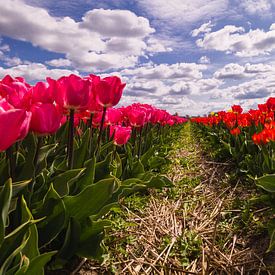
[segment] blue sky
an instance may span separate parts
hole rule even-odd
[[[275,94],[275,0],[131,0],[127,1],[117,0],[58,0],[1,0],[0,17],[0,78],[7,74],[24,77],[31,83],[44,80],[47,75],[55,78],[72,73],[83,75],[94,73],[102,75],[118,74],[127,84],[121,104],[130,104],[137,101],[152,104],[172,112],[194,115],[207,113],[213,110],[227,109],[233,104],[242,104],[246,109],[253,108]]]

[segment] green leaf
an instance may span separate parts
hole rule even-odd
[[[36,219],[40,218],[44,218],[37,226],[39,234],[39,247],[44,246],[52,241],[61,231],[64,228],[66,220],[66,213],[65,206],[63,201],[53,187],[52,183],[40,206],[38,209],[35,209],[33,214]]]
[[[80,224],[76,219],[72,218],[71,218],[67,229],[65,239],[61,248],[56,256],[59,258],[61,258],[63,260],[68,260],[73,257],[77,249],[79,243],[81,228]]]
[[[265,190],[265,191],[274,193],[275,191],[275,174],[269,174],[271,175],[266,175],[256,179],[257,183],[257,187],[258,186]]]
[[[32,180],[30,180],[32,179],[28,180],[17,182],[12,183],[12,197],[16,197],[20,191],[24,189]],[[4,188],[3,186],[0,186],[0,194],[1,192]]]
[[[29,238],[25,238],[26,233],[30,232],[29,231],[28,229],[33,222],[29,221],[18,227],[8,235],[6,236],[5,237],[0,248],[0,266],[4,264],[11,255],[15,256],[14,252],[17,251],[17,252],[21,251],[26,244],[28,240],[27,239]]]
[[[5,237],[5,230],[8,214],[11,200],[12,194],[12,181],[10,178],[4,185],[3,189],[0,192],[0,247]]]
[[[82,176],[79,179],[77,185],[78,183],[78,189],[81,191],[86,187],[94,183],[95,173],[96,162],[96,158],[94,154],[93,157],[90,159],[86,161],[84,165],[86,169]]]
[[[149,163],[149,167],[152,169],[155,169],[160,167],[165,164],[166,164],[166,162],[165,158],[157,156],[153,156],[155,157],[151,157],[148,162]]]
[[[113,141],[111,141],[105,144],[101,147],[100,154],[101,154],[111,147],[113,146]]]
[[[103,161],[96,163],[95,172],[95,182],[96,182],[102,179],[106,178],[110,176],[111,170],[110,171],[112,156],[112,152],[110,152]]]
[[[18,180],[23,180],[32,178],[34,169],[34,165],[33,164],[36,148],[36,139],[34,134],[30,134],[24,139],[23,144],[23,146],[26,150],[25,155],[25,161],[22,168],[21,167],[21,171],[18,176]]]
[[[30,260],[39,255],[40,255],[39,249],[38,246],[38,233],[37,229],[36,224],[32,224],[29,229],[30,231],[30,236],[27,243],[26,244],[23,249],[23,254],[27,256]],[[21,204],[21,222],[24,223],[30,220],[33,220],[33,217],[28,207],[24,198],[25,197],[22,197]]]
[[[79,168],[83,167],[84,162],[88,153],[88,148],[90,132],[90,129],[87,129],[83,135],[82,134],[81,141],[82,141],[81,144],[77,150],[75,150],[74,155],[75,155],[74,162],[74,166],[75,168]]]
[[[10,249],[9,250],[8,254],[3,251],[5,255],[4,258],[1,254],[1,259],[5,259],[3,263],[0,263],[0,275],[5,275],[10,265],[14,259],[22,250],[26,244],[28,240],[28,238],[27,237],[24,241],[23,236],[22,239],[20,238],[21,241],[20,242],[15,238],[14,240],[16,241],[16,245],[18,244],[18,246],[14,246],[13,245],[14,243],[11,242],[8,247],[8,248],[12,246],[15,249]],[[20,231],[22,229],[23,231],[23,228],[20,227]],[[2,246],[0,250],[2,253]]]
[[[83,172],[84,172],[85,168],[81,168],[83,169],[74,169],[63,172],[65,173],[60,174],[54,178],[53,179],[52,181],[54,189],[55,189],[60,196],[64,196],[69,194],[69,188],[72,184],[74,182],[78,179]]]
[[[89,220],[85,225],[84,223],[81,233],[80,237],[80,241],[76,254],[81,257],[100,259],[101,256],[103,252],[103,250],[101,246],[101,243],[104,237],[104,229],[106,226],[110,226],[110,222],[106,220],[99,221],[95,221]]]
[[[116,176],[118,178],[120,178],[122,174],[122,162],[120,157],[118,153],[116,151],[115,157],[113,161],[113,168],[114,166],[113,175]]]
[[[141,163],[145,166],[149,165],[148,164],[149,159],[154,155],[155,149],[154,147],[150,147],[152,148],[148,148],[150,149],[146,151],[141,157]]]
[[[32,259],[29,264],[28,269],[27,268],[26,272],[19,272],[15,274],[17,275],[43,275],[44,273],[44,266],[51,260],[52,256],[56,254],[57,251],[51,251],[38,256]]]
[[[79,194],[75,196],[67,196],[63,198],[67,212],[70,217],[73,217],[78,220],[81,220],[90,216],[97,214],[100,210],[108,201],[116,190],[118,186],[114,178],[107,178],[109,179],[104,179],[86,188]]]
[[[137,177],[137,178],[141,177],[141,175],[145,172],[144,167],[140,160],[136,160],[138,161],[134,162],[133,167],[133,169],[131,173],[131,177]]]

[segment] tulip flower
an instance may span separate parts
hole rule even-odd
[[[121,98],[123,89],[126,85],[126,83],[122,83],[119,77],[115,76],[110,76],[112,77],[108,77],[101,79],[99,79],[95,80],[95,84],[94,88],[97,102],[103,107],[112,107],[116,105],[117,105]]]
[[[131,127],[125,127],[118,125],[114,126],[111,126],[110,129],[110,136],[113,136],[113,140],[114,144],[120,146],[126,144],[128,141],[130,139],[132,130]]]
[[[46,135],[55,133],[60,127],[61,123],[62,115],[61,109],[57,106],[53,104],[49,103],[37,103],[33,105],[32,106],[30,110],[32,114],[32,117],[30,126],[30,130],[37,134],[38,135]]]
[[[0,95],[5,98],[10,104],[16,108],[21,109],[28,109],[30,105],[31,99],[31,95],[30,91],[31,87],[28,83],[26,83],[24,79],[19,77],[17,78],[12,78],[11,76],[7,75],[0,82]]]
[[[31,115],[30,113],[22,109],[11,109],[7,111],[1,111],[1,108],[0,111],[0,133],[2,133],[0,139],[0,151],[4,151],[17,141],[23,139],[27,134],[29,130]]]
[[[31,88],[32,92],[32,102],[34,103],[38,102],[47,103],[53,103],[54,101],[54,93],[56,89],[56,81],[50,78],[46,78],[48,82],[37,82],[35,86]]]

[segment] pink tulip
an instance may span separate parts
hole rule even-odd
[[[103,107],[111,107],[117,105],[121,98],[123,89],[126,85],[126,83],[122,83],[119,77],[115,76],[111,76],[113,77],[107,77],[99,80],[99,79],[95,80],[94,84],[94,88],[97,102]]]
[[[129,121],[131,126],[134,127],[141,127],[145,124],[146,120],[146,112],[144,110],[136,108],[131,108],[133,109],[129,109],[127,114],[128,116]]]
[[[30,107],[31,97],[30,88],[32,87],[27,83],[26,83],[24,79],[20,77],[14,78],[10,77],[12,76],[6,75],[0,82],[0,95],[5,98],[6,98],[8,102],[16,108],[22,109],[27,109]]]
[[[57,87],[54,92],[55,101],[61,106],[66,109],[80,110],[86,108],[88,104],[91,89],[90,85],[91,85],[89,80],[81,78],[81,77],[71,74],[70,76],[62,77],[61,78],[57,80]]]
[[[108,125],[120,124],[122,121],[122,113],[119,109],[115,109],[112,108],[108,109],[106,113],[105,124]]]
[[[0,134],[1,132],[0,141],[0,151],[3,151],[7,149],[13,144],[17,141],[22,139],[27,135],[29,128],[31,113],[24,111],[26,110],[20,109],[11,109],[7,111],[3,111],[0,107]]]
[[[53,103],[54,101],[54,92],[56,89],[56,81],[50,78],[46,78],[48,82],[37,82],[35,86],[32,89],[32,102],[35,103],[39,102],[46,103]]]
[[[130,139],[132,130],[131,127],[125,127],[117,125],[118,126],[111,126],[110,129],[110,136],[113,136],[114,138],[114,144],[120,146],[126,144],[128,141]]]
[[[37,103],[31,106],[32,117],[30,126],[30,130],[39,135],[46,135],[55,133],[60,127],[61,125],[62,113],[59,107],[54,105],[55,104],[47,103]]]

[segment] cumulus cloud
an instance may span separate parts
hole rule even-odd
[[[240,7],[244,9],[245,12],[251,15],[258,15],[263,16],[270,13],[272,9],[272,5],[273,7],[275,4],[275,2],[271,0],[242,0],[244,1],[240,1]]]
[[[209,1],[201,0],[184,0],[186,1],[178,0],[169,0],[171,1],[163,0],[138,0],[138,3],[145,11],[156,19],[164,22],[170,26],[184,26],[192,24],[199,21],[203,18],[207,20],[215,16],[218,16],[227,12],[227,9],[229,2],[228,0],[207,0]]]
[[[177,63],[173,64],[162,64],[158,65],[152,64],[147,64],[149,65],[131,69],[126,69],[120,72],[125,75],[131,75],[136,78],[153,79],[178,79],[182,78],[191,79],[200,79],[203,75],[202,71],[207,69],[207,65],[192,63]]]
[[[45,62],[47,64],[53,67],[67,67],[71,66],[71,61],[67,59],[61,58],[57,59],[53,59]]]
[[[191,34],[193,38],[194,37],[197,37],[199,34],[204,33],[208,33],[213,29],[211,28],[215,25],[213,24],[212,24],[211,20],[206,23],[202,24],[199,28],[192,30]]]
[[[122,10],[112,10],[96,9],[88,11],[82,18],[82,21],[77,22],[70,17],[55,17],[50,15],[45,9],[28,5],[21,0],[8,0],[1,3],[0,16],[0,34],[24,41],[29,41],[34,45],[50,51],[65,54],[67,59],[71,61],[71,65],[81,70],[85,70],[92,67],[96,70],[103,70],[121,68],[125,68],[136,64],[139,57],[156,50],[157,52],[171,50],[162,45],[161,47],[161,41],[151,41],[147,46],[147,41],[155,30],[150,25],[148,19],[141,17],[130,11]]]
[[[202,56],[199,60],[198,62],[201,64],[210,64],[210,58],[206,56]]]
[[[72,73],[77,74],[79,74],[78,71],[74,70],[73,71],[64,69],[48,69],[44,64],[38,63],[30,63],[28,64],[23,64],[9,68],[6,68],[0,67],[0,78],[2,78],[6,75],[8,74],[14,77],[20,76],[25,78],[27,81],[31,82],[45,80],[47,76],[48,77],[52,77],[52,78],[56,79],[64,75],[68,75]]]
[[[271,53],[275,48],[275,32],[274,27],[275,26],[271,25],[269,30],[265,31],[260,29],[250,30],[247,33],[243,27],[239,27],[232,25],[228,25],[217,31],[207,33],[200,39],[196,41],[197,46],[209,50],[215,50],[225,52],[228,54],[233,54],[237,56],[244,57],[249,57],[263,55],[267,55]]]

